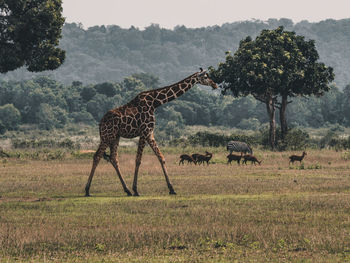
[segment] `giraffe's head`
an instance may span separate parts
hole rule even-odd
[[[214,89],[217,89],[218,87],[216,83],[212,80],[209,77],[208,73],[201,68],[200,67],[200,72],[197,73],[198,81],[198,83],[203,85],[210,86]]]

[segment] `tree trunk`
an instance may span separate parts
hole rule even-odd
[[[276,131],[275,112],[275,107],[274,102],[272,97],[269,97],[266,101],[267,112],[269,116],[270,129],[269,132],[269,143],[273,151],[275,148],[276,135]]]
[[[280,116],[281,134],[283,140],[284,140],[286,135],[288,131],[288,127],[286,117],[286,110],[288,102],[288,97],[287,95],[283,95],[282,98],[280,112]]]

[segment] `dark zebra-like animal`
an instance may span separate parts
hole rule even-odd
[[[252,149],[247,143],[238,141],[229,141],[227,145],[227,149],[232,155],[232,152],[238,152],[242,153],[247,154],[247,153],[252,155],[253,153]]]

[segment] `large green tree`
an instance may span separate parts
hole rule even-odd
[[[289,98],[299,96],[322,95],[329,90],[328,83],[334,79],[333,69],[317,61],[319,57],[313,40],[305,40],[303,36],[296,35],[295,32],[285,31],[283,27],[279,27],[274,30],[263,30],[259,36],[253,41],[250,36],[241,41],[238,49],[233,55],[228,52],[224,63],[220,63],[217,69],[211,68],[211,75],[215,82],[222,83],[224,91],[230,90],[234,96],[246,96],[250,94],[260,101],[265,103],[269,119],[270,127],[269,139],[271,148],[274,148],[276,143],[276,109],[280,109],[280,120],[282,133],[283,137],[287,134],[288,128],[285,114]]]
[[[3,73],[14,70],[20,67],[24,66],[30,71],[35,71],[54,70],[62,64],[65,58],[65,51],[58,48],[59,40],[61,37],[61,30],[64,23],[64,19],[62,15],[62,0],[0,0],[0,72]]]

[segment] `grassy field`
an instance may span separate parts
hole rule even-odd
[[[157,159],[148,149],[141,164],[138,187],[141,197],[126,197],[112,166],[102,159],[91,186],[92,197],[84,198],[84,189],[91,166],[91,159],[74,157],[68,153],[59,160],[43,160],[32,153],[20,158],[0,158],[0,262],[350,262],[350,153],[343,152],[310,150],[302,165],[297,164],[289,166],[288,157],[292,152],[256,152],[256,156],[263,161],[261,166],[226,164],[226,152],[222,149],[214,149],[214,162],[208,166],[178,165],[180,151],[165,148],[165,154],[169,175],[177,195],[169,196],[164,177]],[[120,154],[121,169],[130,189],[136,155],[129,150]]]

